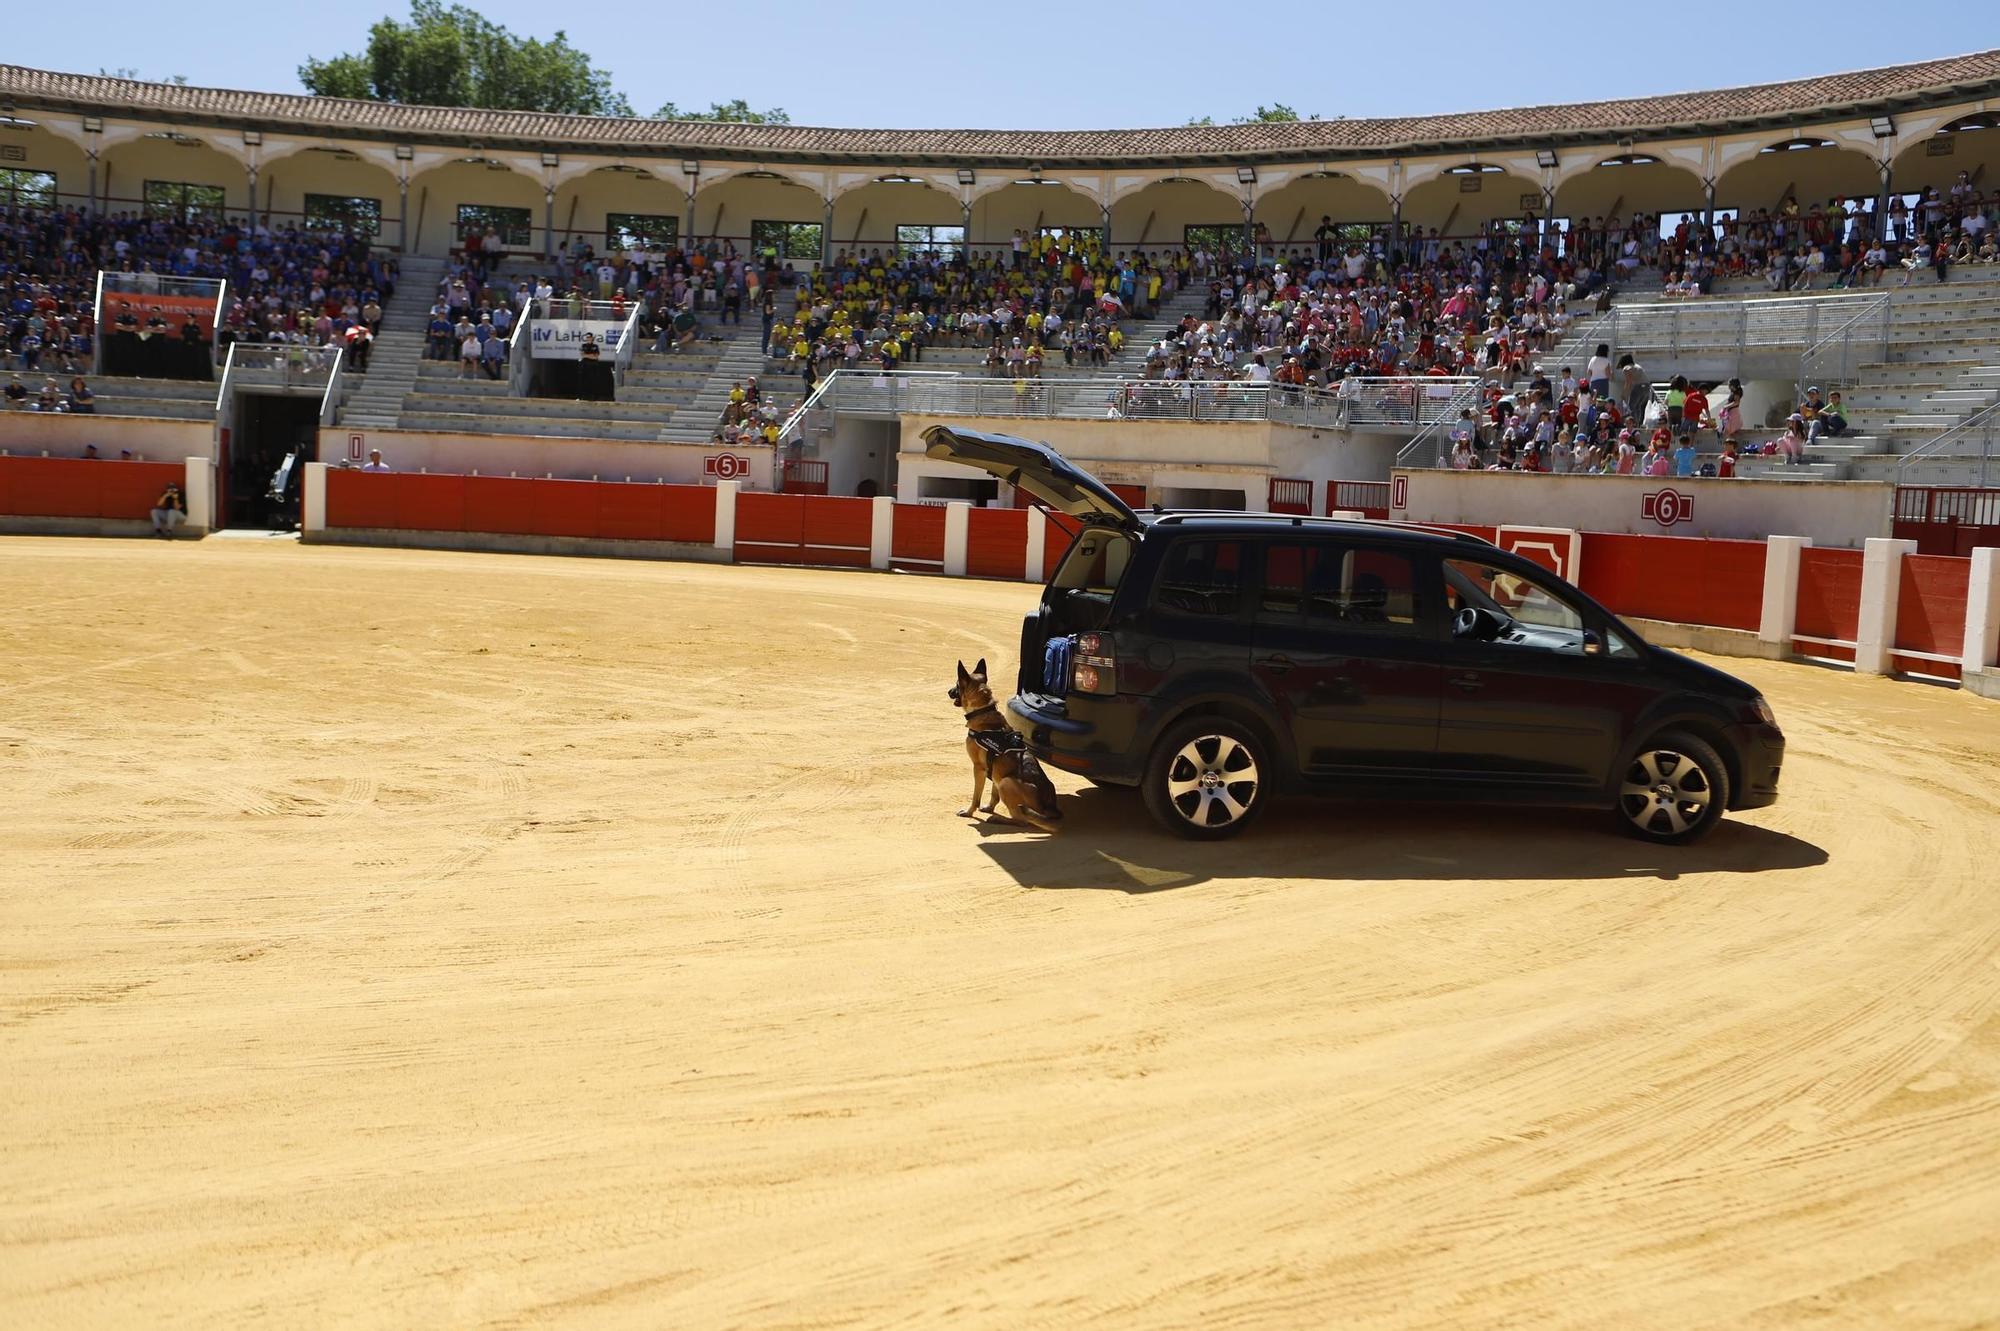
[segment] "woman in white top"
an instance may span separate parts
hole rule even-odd
[[[1588,362],[1586,376],[1591,392],[1596,396],[1601,398],[1608,395],[1611,365],[1608,344],[1598,344],[1595,353]]]

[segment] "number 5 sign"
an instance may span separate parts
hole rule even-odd
[[[750,471],[750,459],[743,456],[725,453],[708,455],[704,459],[703,469],[705,475],[721,480],[730,480],[748,476]]]

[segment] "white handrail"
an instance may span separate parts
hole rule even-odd
[[[215,413],[219,419],[228,396],[230,377],[234,367],[234,360],[237,343],[232,342],[225,354],[222,373],[219,377],[217,397],[215,403]]]
[[[322,426],[329,426],[335,423],[334,416],[339,400],[338,387],[342,381],[346,359],[344,346],[336,346],[333,362],[328,369],[325,388],[322,393],[319,419]]]
[[[646,302],[642,299],[634,301],[619,336],[619,344],[614,354],[615,383],[622,387],[635,353],[638,340],[638,331],[647,308]]]
[[[515,397],[526,396],[532,380],[532,337],[524,338],[523,334],[532,319],[533,303],[531,294],[522,294],[517,301],[518,308],[509,330],[508,339],[509,395]]]

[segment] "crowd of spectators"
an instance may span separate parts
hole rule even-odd
[[[1707,230],[1693,217],[1683,217],[1653,253],[1619,258],[1656,264],[1663,276],[1666,295],[1679,297],[1706,294],[1720,277],[1760,278],[1772,290],[1840,289],[1882,285],[1889,276],[1904,286],[1928,269],[1938,283],[1947,281],[1952,266],[2000,263],[2000,193],[1990,195],[1973,184],[1968,172],[1944,190],[1932,186],[1913,196],[1893,195],[1878,230],[1874,201],[1834,199],[1804,206],[1791,195],[1776,209],[1725,213]]]
[[[218,354],[231,342],[325,346],[349,342],[349,329],[379,327],[382,305],[394,291],[396,261],[371,249],[368,237],[348,230],[303,228],[196,216],[185,218],[122,212],[91,217],[76,208],[0,207],[0,279],[6,298],[6,352],[25,373],[56,369],[67,375],[89,368],[97,334],[92,310],[99,270],[167,278],[217,278],[227,282],[225,304],[213,339]]]
[[[1538,231],[1495,228],[1477,237],[1448,241],[1434,234],[1411,234],[1404,248],[1380,234],[1366,241],[1328,239],[1272,257],[1193,254],[1194,278],[1208,278],[1205,304],[1145,350],[1142,373],[1147,379],[1269,382],[1300,387],[1334,388],[1347,379],[1365,376],[1478,376],[1503,384],[1528,371],[1536,357],[1558,344],[1571,324],[1571,302],[1602,284],[1602,270],[1541,243]]]
[[[428,312],[425,355],[427,359],[458,362],[460,378],[505,379],[509,358],[509,342],[522,302],[532,293],[536,279],[530,278],[518,286],[497,272],[501,250],[486,251],[469,242],[442,272]]]
[[[1841,392],[1809,387],[1775,437],[1746,441],[1742,381],[1704,382],[1677,375],[1660,391],[1630,354],[1611,362],[1607,346],[1599,345],[1579,376],[1565,365],[1553,379],[1538,368],[1526,385],[1510,391],[1488,386],[1479,408],[1465,408],[1447,433],[1440,466],[1461,470],[1732,478],[1744,456],[1770,457],[1787,466],[1807,464],[1812,444],[1846,434],[1850,426]]]
[[[31,387],[18,372],[10,374],[4,389],[0,389],[0,410],[81,414],[95,414],[97,410],[95,394],[82,376],[72,376],[67,387],[63,387],[55,376],[46,376],[38,387]]]

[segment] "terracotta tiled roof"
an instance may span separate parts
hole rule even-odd
[[[2000,90],[2000,49],[1922,62],[1762,85],[1651,97],[1413,117],[1120,130],[1047,131],[851,129],[607,118],[402,105],[164,84],[0,65],[0,95],[23,105],[64,108],[109,115],[143,115],[181,123],[290,129],[334,136],[529,145],[611,153],[700,155],[773,160],[1001,162],[1037,161],[1050,166],[1191,162],[1261,156],[1305,160],[1630,134],[1657,135],[1713,126],[1944,102]]]

